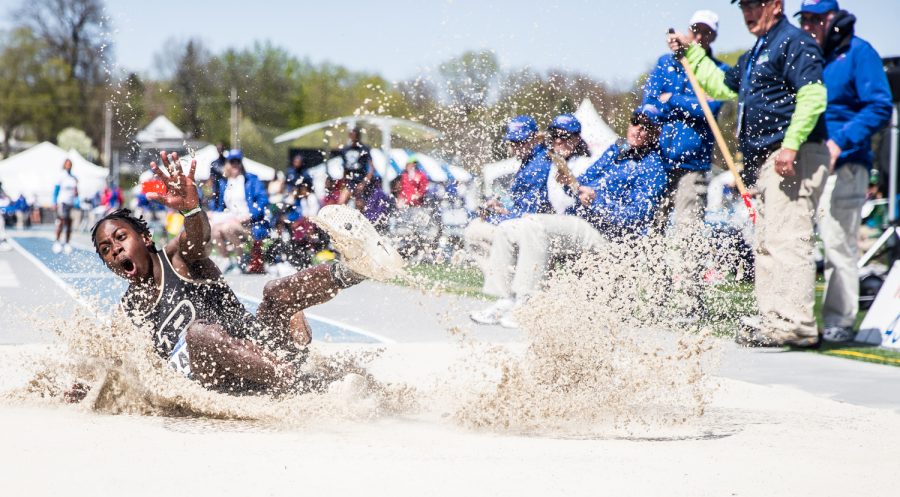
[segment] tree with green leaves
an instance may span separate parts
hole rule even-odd
[[[104,16],[104,5],[102,0],[25,0],[12,16],[23,27],[29,28],[34,35],[44,43],[51,56],[62,61],[68,68],[67,78],[76,84],[79,98],[73,101],[77,111],[72,114],[77,120],[75,124],[86,130],[95,142],[102,140],[103,126],[102,116],[108,88],[107,73],[110,68],[112,45],[108,34],[110,30],[109,22]],[[52,130],[54,135],[62,128]]]
[[[36,140],[51,139],[59,129],[77,122],[74,102],[77,98],[77,89],[69,77],[69,69],[65,61],[52,55],[45,43],[27,28],[19,28],[2,36],[0,56],[0,128],[4,132],[3,157],[9,154],[9,140],[17,129],[27,127]]]

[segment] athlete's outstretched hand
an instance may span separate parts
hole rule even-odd
[[[154,162],[150,162],[150,168],[154,173],[166,186],[166,193],[147,192],[148,200],[158,202],[172,209],[183,211],[189,211],[199,206],[199,197],[194,178],[196,166],[196,160],[191,160],[189,172],[185,175],[180,165],[177,153],[168,154],[164,150],[160,154],[162,169]]]

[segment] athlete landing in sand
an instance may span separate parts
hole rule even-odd
[[[340,291],[366,278],[349,267],[378,278],[378,256],[370,257],[371,250],[357,251],[354,262],[345,255],[345,263],[322,264],[266,284],[261,303],[255,316],[247,311],[224,280],[218,268],[210,259],[210,226],[206,213],[201,209],[194,178],[196,162],[192,160],[187,175],[181,168],[177,154],[167,155],[163,151],[160,166],[151,162],[150,168],[166,185],[165,193],[148,193],[149,199],[181,212],[185,217],[183,232],[160,250],[155,247],[145,222],[124,208],[109,214],[96,224],[91,233],[95,248],[109,270],[131,282],[122,300],[122,307],[135,324],[152,332],[155,350],[175,368],[209,388],[232,392],[263,391],[283,391],[300,385],[297,367],[305,357],[307,344],[311,341],[310,328],[301,310],[329,300]],[[382,248],[389,265],[395,263],[391,247],[385,246],[372,227],[351,213],[340,212],[339,237],[362,246]],[[325,222],[324,228],[331,233],[334,227]]]

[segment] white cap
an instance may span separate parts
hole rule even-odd
[[[708,10],[698,10],[691,17],[689,25],[693,26],[695,24],[704,24],[710,27],[713,31],[717,32],[718,28],[719,16],[715,12]]]

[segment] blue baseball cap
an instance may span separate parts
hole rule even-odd
[[[794,15],[797,16],[802,13],[825,14],[831,11],[836,11],[840,10],[837,0],[803,0],[800,10]]]
[[[232,149],[225,152],[224,156],[227,161],[242,161],[243,155],[241,149]]]
[[[561,114],[553,119],[548,128],[549,129],[556,129],[571,134],[579,134],[582,128],[581,124],[575,116],[571,114]]]
[[[531,116],[521,115],[512,119],[507,123],[506,128],[505,140],[514,143],[526,141],[538,132],[537,122]]]
[[[643,117],[649,125],[659,125],[662,115],[659,109],[654,104],[644,104],[636,108],[633,113],[633,117]]]

